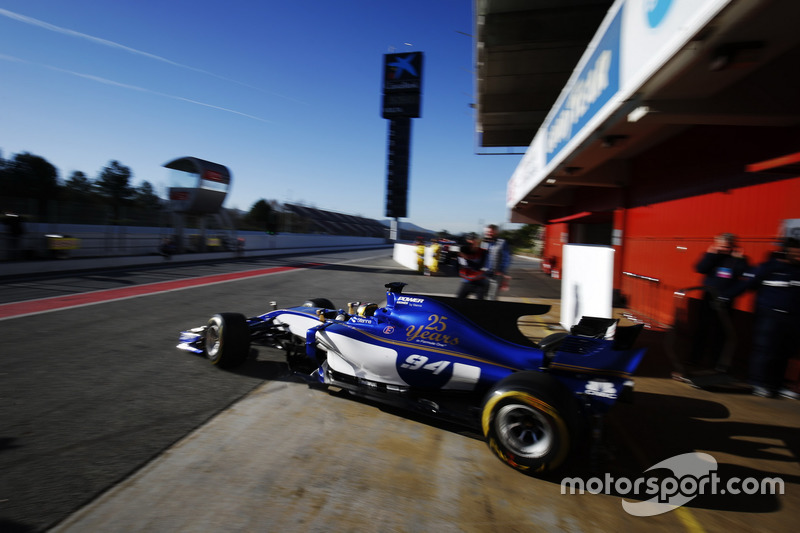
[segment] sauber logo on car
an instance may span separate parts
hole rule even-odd
[[[591,396],[595,396],[612,399],[616,399],[618,397],[618,393],[613,383],[602,381],[589,381],[586,386],[584,393]]]

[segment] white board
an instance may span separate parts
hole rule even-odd
[[[563,246],[561,301],[561,325],[568,331],[584,316],[612,318],[614,248],[605,246],[569,244]]]

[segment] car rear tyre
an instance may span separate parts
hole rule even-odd
[[[249,328],[245,316],[237,313],[221,313],[213,316],[209,319],[205,332],[204,347],[205,355],[213,364],[222,368],[231,368],[241,365],[248,356],[250,347],[249,336]]]
[[[487,396],[482,411],[482,427],[488,446],[495,455],[511,467],[530,475],[540,475],[557,469],[568,456],[577,438],[580,427],[577,401],[567,388],[550,376],[537,372],[520,372],[511,375],[500,381]]]

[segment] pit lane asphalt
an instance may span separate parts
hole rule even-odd
[[[381,301],[387,281],[404,280],[418,289],[424,286],[446,293],[454,293],[459,279],[421,277],[393,263],[390,250],[367,251],[181,265],[86,272],[63,275],[30,276],[0,283],[0,304],[46,299],[73,299],[82,294],[101,294],[121,288],[141,287],[240,272],[251,272],[312,262],[322,266],[281,274],[105,302],[0,321],[0,336],[3,340],[0,403],[0,531],[39,530],[53,525],[163,452],[168,447],[271,377],[273,368],[253,363],[235,372],[222,372],[201,360],[174,349],[179,330],[203,324],[212,313],[229,310],[252,315],[267,311],[270,300],[293,306],[310,297],[326,296],[341,305],[354,299]]]
[[[200,359],[173,349],[177,332],[220,310],[260,313],[269,299],[287,305],[310,296],[326,296],[338,303],[355,299],[380,301],[385,281],[407,281],[410,292],[453,294],[456,278],[423,278],[398,268],[388,259],[326,254],[329,266],[272,277],[199,288],[0,322],[5,345],[18,347],[4,378],[11,380],[15,413],[2,412],[4,445],[0,455],[2,532],[43,529],[63,519],[53,531],[557,531],[715,531],[748,530],[794,531],[800,517],[798,403],[695,390],[665,378],[663,366],[645,364],[633,405],[620,404],[610,419],[604,472],[633,477],[671,455],[699,449],[715,455],[725,475],[784,476],[786,495],[700,498],[672,512],[649,518],[631,517],[620,508],[620,495],[560,495],[558,479],[538,480],[519,474],[498,461],[478,437],[455,428],[308,388],[261,355],[238,372],[221,372]],[[523,261],[517,261],[510,298],[558,297],[560,285]],[[587,458],[579,457],[560,475],[589,476]],[[111,284],[140,275],[134,272],[109,275]],[[35,290],[72,290],[69,282]]]

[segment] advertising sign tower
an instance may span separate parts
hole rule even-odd
[[[387,155],[387,179],[385,216],[392,218],[391,240],[397,240],[397,219],[407,217],[411,127],[411,119],[420,117],[423,52],[384,54],[383,80],[382,117],[389,120]]]

